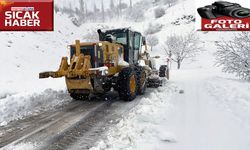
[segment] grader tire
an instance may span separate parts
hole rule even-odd
[[[89,100],[89,94],[81,94],[75,93],[71,93],[70,96],[75,100]]]
[[[136,73],[132,67],[127,67],[129,68],[125,68],[119,73],[118,80],[118,91],[120,98],[126,101],[131,101],[136,98],[137,92],[137,78]]]
[[[169,81],[170,76],[169,73],[170,73],[169,69],[167,65],[162,65],[161,67],[160,65],[159,73],[159,77],[166,77]]]
[[[136,68],[137,78],[137,89],[138,87],[137,92],[137,94],[142,95],[145,93],[147,86],[147,76],[144,68],[142,67],[138,67]]]

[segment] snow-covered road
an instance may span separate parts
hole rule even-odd
[[[196,68],[194,69],[173,70],[171,73],[171,81],[167,82],[165,86],[158,89],[148,89],[146,95],[138,97],[135,101],[129,103],[120,101],[114,102],[111,107],[107,108],[106,117],[99,117],[98,125],[96,129],[85,129],[86,133],[76,138],[78,139],[70,146],[66,144],[65,148],[70,149],[82,149],[83,147],[97,145],[91,149],[96,150],[108,149],[113,150],[122,149],[141,150],[139,149],[150,150],[154,149],[157,150],[250,150],[250,95],[248,91],[250,90],[250,84],[233,78],[222,73],[216,69]],[[62,113],[70,114],[69,119],[75,118],[83,116],[80,112],[84,114],[86,109],[77,105],[80,109],[71,109]],[[15,148],[24,147],[28,149],[32,149],[37,146],[36,137],[33,142],[31,139],[29,144],[20,142]],[[65,119],[60,116],[58,126],[64,126]],[[55,131],[48,128],[42,135],[39,131],[39,136],[46,135],[48,131],[55,133]],[[86,144],[86,138],[92,140],[92,143]],[[70,129],[70,134],[64,134],[71,138],[72,131]],[[97,139],[97,144],[94,136],[103,136]],[[99,132],[99,129],[107,130],[103,133]],[[106,122],[108,127],[103,128]],[[78,133],[81,128],[76,128]],[[66,125],[70,126],[66,120]],[[92,128],[94,123],[90,123]],[[66,143],[61,141],[58,143]],[[89,121],[85,121],[87,124]]]
[[[235,107],[240,103],[236,96],[231,101],[229,96],[244,95],[244,91],[234,91],[230,90],[230,86],[234,86],[236,81],[229,80],[215,76],[214,72],[210,70],[201,70],[186,70],[178,71],[173,75],[172,81],[176,84],[179,89],[184,90],[184,94],[175,93],[169,101],[174,106],[173,110],[169,112],[167,127],[176,137],[176,143],[168,144],[162,149],[178,150],[182,149],[189,150],[245,150],[250,149],[250,135],[249,120],[244,120],[247,118],[240,118],[234,114],[241,112],[244,107],[238,107],[238,109],[234,109],[224,106],[230,105],[234,105]],[[220,86],[227,85],[224,91],[218,92],[218,88],[211,88],[211,85],[222,85]],[[244,112],[244,116],[250,117],[250,111],[249,110]],[[245,98],[249,100],[250,96],[249,94]],[[228,99],[228,101],[223,101],[223,99]],[[242,88],[242,84],[238,86]],[[248,89],[250,86],[248,83]]]
[[[0,150],[19,150],[50,149],[87,149],[95,145],[95,142],[105,137],[105,132],[119,121],[122,115],[126,114],[137,105],[140,101],[142,99],[149,94],[151,90],[149,89],[144,96],[138,96],[133,102],[126,102],[118,99],[118,94],[114,92],[110,92],[111,101],[105,101],[104,98],[100,98],[92,97],[92,99],[87,101],[74,101],[69,98],[69,102],[60,107],[30,115],[18,120],[13,120],[4,126],[0,126]],[[68,98],[65,94],[63,98]]]
[[[140,104],[134,108],[131,112],[122,119],[118,125],[109,132],[106,140],[102,140],[93,150],[100,150],[105,149],[114,150],[118,149],[131,150],[141,150],[139,149],[150,150],[154,149],[157,150],[250,150],[250,95],[248,91],[250,90],[250,84],[236,80],[222,73],[217,69],[211,69],[197,68],[195,69],[185,69],[177,71],[173,70],[171,74],[171,81],[164,87],[152,92],[147,98],[141,100]]]

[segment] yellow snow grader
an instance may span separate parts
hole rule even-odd
[[[108,30],[104,32],[99,29],[98,31],[99,37],[99,42],[92,43],[84,42],[82,43],[77,39],[74,44],[70,45],[70,59],[68,64],[68,57],[63,57],[58,71],[52,72],[43,72],[39,74],[39,78],[50,78],[48,77],[56,78],[65,77],[67,88],[70,95],[73,99],[80,100],[88,99],[90,94],[105,94],[113,88],[114,90],[118,91],[120,98],[127,101],[131,101],[139,94],[144,94],[147,86],[160,86],[161,82],[160,78],[151,80],[150,76],[152,75],[154,69],[152,59],[147,51],[146,41],[140,32],[133,31],[129,28],[122,29],[118,29]]]

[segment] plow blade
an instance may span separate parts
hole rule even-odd
[[[64,76],[67,75],[68,71],[68,68],[67,57],[63,57],[61,61],[60,67],[59,67],[58,71],[51,71],[39,73],[39,78],[42,79],[51,77],[54,78],[59,78]]]
[[[62,76],[59,76],[57,72],[41,72],[43,73],[39,73],[39,77],[40,79],[52,77],[53,78],[58,78]]]

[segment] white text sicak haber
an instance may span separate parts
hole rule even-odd
[[[39,11],[28,11],[24,12],[20,11],[6,11],[5,14],[5,26],[40,26],[40,20],[38,14],[39,16]]]

